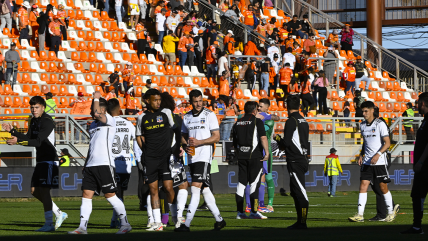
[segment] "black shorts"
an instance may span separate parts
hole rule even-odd
[[[115,168],[108,166],[93,166],[91,167],[85,167],[83,174],[82,186],[81,189],[84,190],[88,190],[95,191],[96,194],[99,195],[101,190],[104,194],[109,193],[115,193],[117,190],[117,184],[115,178]]]
[[[189,163],[190,172],[192,180],[192,182],[198,182],[203,183],[206,187],[210,186],[210,176],[211,164],[206,162],[198,162],[190,164]]]
[[[118,188],[121,188],[123,190],[127,190],[131,174],[125,173],[116,173],[116,180]]]
[[[367,180],[373,182],[375,178],[380,182],[387,183],[391,182],[389,175],[389,174],[385,165],[377,165],[373,166],[369,165],[362,165],[360,175],[360,180]]]
[[[414,198],[424,198],[427,196],[428,190],[428,177],[422,173],[424,173],[424,171],[421,171],[421,173],[415,173],[414,176],[413,184],[411,192],[411,197]]]
[[[164,180],[162,181],[172,180],[171,173],[169,166],[170,154],[157,158],[149,157],[145,157],[143,153],[142,159],[142,163],[144,170],[144,175],[145,183],[149,184],[159,180],[160,179]]]
[[[59,176],[59,170],[57,165],[53,161],[51,162],[47,162],[37,163],[34,170],[31,181],[31,187],[45,187],[53,189],[58,189],[59,185],[59,179],[58,174]]]

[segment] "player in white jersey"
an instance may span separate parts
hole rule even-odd
[[[125,207],[122,201],[116,195],[117,185],[115,179],[115,167],[114,156],[112,150],[112,146],[116,132],[116,125],[115,120],[111,115],[107,113],[107,109],[113,110],[121,107],[117,99],[111,99],[107,102],[106,100],[101,98],[101,93],[96,90],[91,108],[91,114],[95,121],[91,123],[89,131],[90,135],[90,141],[88,154],[83,172],[82,189],[82,203],[80,211],[80,225],[76,230],[68,232],[71,234],[87,234],[87,226],[90,215],[92,211],[92,198],[95,193],[99,194],[101,190],[108,201],[119,216],[121,223],[121,227],[117,234],[123,234],[131,231],[132,229],[127,219]]]
[[[189,94],[190,103],[192,104],[193,109],[184,116],[182,127],[182,135],[183,133],[182,143],[187,144],[186,151],[188,154],[188,159],[190,171],[192,179],[191,188],[192,195],[188,209],[185,223],[180,225],[180,227],[175,229],[176,232],[189,232],[190,225],[199,204],[201,188],[203,188],[202,194],[207,205],[214,217],[216,221],[214,225],[214,230],[219,230],[225,227],[226,223],[221,216],[213,195],[209,188],[210,182],[210,171],[213,152],[213,146],[220,138],[218,121],[216,115],[211,111],[203,107],[203,99],[201,91],[197,90],[192,90]],[[194,156],[190,156],[191,150],[194,146]]]
[[[128,188],[128,184],[130,179],[132,164],[132,159],[137,155],[141,155],[141,150],[138,145],[136,141],[135,132],[135,128],[133,124],[129,121],[119,116],[120,114],[120,107],[114,110],[110,110],[109,113],[115,119],[116,129],[116,134],[112,146],[112,151],[115,156],[115,161],[116,173],[115,177],[117,184],[117,189],[116,194],[121,201],[124,202],[124,193]],[[113,215],[111,221],[110,228],[120,228],[120,222],[118,219],[117,213],[113,210]]]
[[[384,196],[386,205],[388,211],[388,215],[385,220],[387,222],[391,222],[395,219],[396,214],[393,210],[393,205],[392,196],[388,189],[387,183],[391,182],[387,169],[387,159],[386,152],[390,145],[390,139],[387,125],[381,120],[377,119],[374,115],[375,107],[374,103],[370,101],[365,101],[361,106],[365,120],[361,123],[360,127],[363,138],[363,147],[358,162],[361,167],[360,185],[360,189],[358,204],[358,213],[348,219],[352,222],[364,222],[364,211],[367,200],[367,191],[369,184],[378,178],[380,188]]]

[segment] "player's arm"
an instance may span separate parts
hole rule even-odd
[[[280,119],[280,117],[276,115],[272,114],[274,115],[271,115],[271,120],[275,121],[279,121]]]
[[[360,152],[360,154],[358,160],[358,165],[361,166],[362,164],[363,157],[365,154],[365,141],[363,141],[362,148]]]
[[[198,140],[195,138],[189,139],[189,145],[197,147],[199,146],[208,145],[215,144],[213,143],[219,142],[220,138],[219,128],[218,121],[216,116],[212,111],[207,117],[208,125],[209,123],[209,128],[211,132],[211,137],[202,140]]]
[[[264,127],[264,125],[262,121],[260,119],[256,119],[256,127],[258,132],[260,136],[261,143],[265,153],[265,155],[263,159],[260,161],[267,161],[269,158],[269,148],[268,141]]]
[[[33,139],[30,139],[29,136],[18,132],[15,128],[10,131],[11,135],[16,137],[17,139],[13,138],[8,140],[7,144],[11,145],[15,144],[19,144],[25,146],[40,147],[43,141],[47,139],[54,129],[55,125],[53,121],[46,118],[41,120],[39,134],[38,132],[37,138]]]
[[[384,142],[383,146],[381,148],[372,158],[371,162],[372,164],[376,164],[379,158],[383,153],[387,151],[390,146],[390,139],[387,125],[383,122],[380,125],[380,133],[381,137]]]
[[[94,92],[94,96],[93,109],[95,119],[103,123],[107,123],[107,119],[106,115],[101,113],[100,105],[99,104],[99,100],[101,97],[101,95],[99,91],[95,91],[97,92]]]
[[[167,109],[163,109],[162,112],[163,112],[167,115],[168,119],[171,129],[175,129],[177,126],[175,122],[174,123],[173,112],[172,114],[171,110]]]
[[[139,116],[138,115],[137,121],[135,134],[137,143],[141,150],[144,150],[145,140],[144,136],[143,135],[144,133],[142,123],[143,125],[143,121],[144,113]]]

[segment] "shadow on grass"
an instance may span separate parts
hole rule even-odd
[[[128,240],[172,240],[176,241],[183,240],[187,241],[196,240],[200,241],[215,240],[231,240],[235,241],[242,240],[248,241],[249,240],[315,240],[319,241],[326,240],[330,241],[335,240],[357,241],[366,240],[428,240],[427,234],[423,235],[402,235],[398,232],[408,229],[410,225],[397,225],[385,223],[385,225],[371,225],[368,223],[361,223],[357,224],[353,227],[323,227],[311,228],[311,223],[309,223],[309,229],[305,230],[289,230],[285,228],[273,228],[258,226],[253,222],[249,225],[242,224],[243,227],[227,227],[220,231],[203,231],[198,227],[191,227],[191,233],[176,233],[172,231],[173,227],[167,228],[162,232],[148,232],[138,228],[133,230],[132,232],[121,238]],[[78,237],[71,235],[67,235],[66,232],[61,230],[49,235],[31,235],[30,232],[21,235],[9,236],[2,236],[0,240],[19,240],[44,241],[55,240],[66,241],[71,240],[75,241]],[[112,240],[117,241],[118,237],[114,234],[115,230],[104,227],[105,231],[101,234],[96,234],[82,235],[77,239],[80,241],[92,241],[97,240],[108,241]],[[89,233],[98,227],[90,226]],[[35,225],[35,223],[22,223],[22,225]],[[20,232],[26,230],[16,230]],[[423,228],[428,229],[428,227]]]

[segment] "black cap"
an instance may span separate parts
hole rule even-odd
[[[53,94],[51,92],[47,92],[45,95],[45,96],[52,97],[53,97]]]
[[[217,23],[217,21],[215,20],[213,20],[213,23]]]
[[[308,18],[308,15],[306,14],[302,16],[304,17],[302,18]]]
[[[409,108],[414,106],[413,105],[411,102],[410,102],[409,102],[406,104]]]
[[[146,82],[146,84],[151,84],[152,83],[151,79],[147,79]]]
[[[66,155],[70,155],[69,152],[70,151],[66,148],[62,149],[61,148],[61,152],[65,154]]]
[[[338,151],[334,148],[331,148],[330,151],[330,153],[334,153]]]
[[[16,43],[15,42],[11,42],[10,46],[13,47],[11,46],[16,46]]]
[[[178,14],[178,11],[177,10],[173,10],[172,13],[177,14]]]
[[[273,56],[273,58],[279,58],[278,54],[276,52]]]

